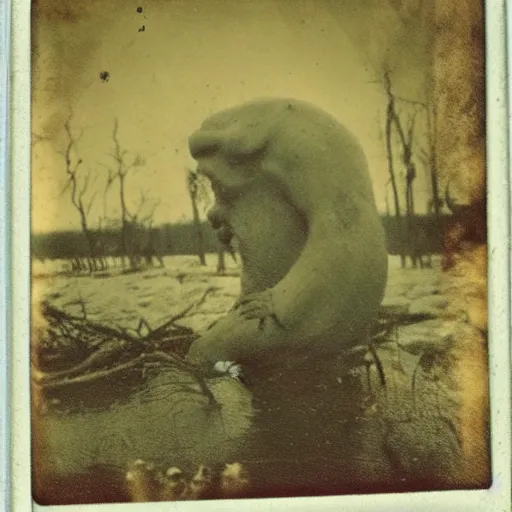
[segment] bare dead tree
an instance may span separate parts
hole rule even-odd
[[[154,232],[152,228],[155,213],[160,203],[159,199],[155,200],[151,200],[144,191],[141,191],[138,205],[134,213],[129,215],[129,221],[132,231],[131,244],[133,248],[133,253],[138,265],[143,256],[149,266],[153,266],[153,256],[158,259],[162,268],[164,265],[161,256],[157,252],[155,245],[155,239]]]
[[[420,149],[420,157],[428,169],[431,186],[431,197],[429,201],[427,210],[429,214],[434,214],[437,222],[439,222],[441,212],[444,202],[440,195],[439,184],[438,159],[437,138],[437,105],[433,102],[427,107],[427,130],[428,150]]]
[[[197,253],[201,265],[206,267],[206,262],[204,246],[204,240],[201,223],[199,212],[198,203],[200,191],[200,175],[195,171],[187,168],[187,186],[192,205],[193,221],[195,227],[197,239]]]
[[[412,264],[415,269],[419,264],[423,269],[423,261],[420,246],[422,233],[418,232],[419,227],[416,225],[414,215],[415,214],[413,185],[416,178],[416,167],[412,158],[413,155],[412,150],[416,110],[409,115],[407,133],[398,114],[395,109],[394,114],[394,122],[402,147],[401,156],[405,171],[406,216],[406,221],[405,244],[408,250],[406,251],[411,258]]]
[[[384,75],[385,81],[386,91],[388,98],[388,103],[386,111],[386,126],[385,133],[387,154],[388,164],[389,180],[392,188],[395,212],[395,215],[398,220],[401,216],[401,213],[399,196],[396,178],[394,169],[394,165],[392,145],[392,128],[394,120],[395,104],[395,99],[391,91],[391,82],[389,76],[389,72],[385,71]]]
[[[406,214],[410,215],[414,213],[414,203],[413,184],[416,177],[416,169],[413,160],[413,154],[412,150],[414,139],[414,130],[417,111],[418,107],[424,108],[425,104],[421,102],[399,98],[400,102],[410,104],[413,108],[408,118],[407,129],[404,128],[404,124],[399,115],[397,110],[396,103],[397,97],[392,93],[391,80],[389,70],[384,70],[384,83],[388,100],[388,104],[386,118],[386,137],[388,156],[388,161],[390,161],[390,179],[395,197],[395,211],[400,212],[397,186],[393,166],[392,138],[391,137],[393,125],[395,127],[401,146],[401,155],[403,164],[406,171]]]
[[[414,112],[409,116],[407,134],[406,134],[399,116],[394,108],[393,115],[393,121],[397,131],[402,147],[402,161],[406,172],[405,176],[406,184],[406,213],[409,218],[414,214],[414,203],[413,184],[416,177],[416,168],[412,158],[412,149],[416,112]]]
[[[386,148],[388,164],[389,181],[392,189],[395,214],[398,236],[401,241],[403,240],[401,212],[399,196],[396,177],[394,168],[393,145],[392,135],[393,133],[393,126],[395,114],[395,104],[396,100],[391,89],[391,81],[389,71],[387,68],[384,72],[384,84],[388,101],[386,111],[386,121],[385,130]],[[401,266],[405,268],[405,255],[402,250],[400,255],[401,259]]]
[[[399,98],[393,94],[390,74],[387,68],[384,72],[384,85],[388,101],[386,116],[386,140],[390,181],[393,191],[398,234],[401,241],[402,250],[401,257],[401,266],[405,267],[407,253],[411,257],[414,268],[419,262],[422,267],[422,259],[419,253],[417,236],[414,218],[415,210],[413,185],[417,175],[416,168],[413,158],[413,151],[415,120],[419,109],[426,109],[427,105],[423,102],[401,98]],[[401,157],[405,172],[405,202],[406,224],[405,227],[401,217],[398,189],[393,166],[393,153],[392,134],[396,130],[401,148]],[[397,100],[408,105],[410,109],[406,128],[398,112],[396,104]]]
[[[145,164],[139,154],[128,162],[128,150],[122,148],[118,136],[118,119],[116,118],[114,122],[112,137],[114,145],[114,149],[111,155],[115,162],[114,179],[119,180],[119,194],[121,213],[121,242],[123,250],[122,267],[125,268],[125,262],[124,257],[128,258],[131,269],[136,269],[138,265],[138,261],[133,252],[133,246],[130,239],[130,233],[132,230],[131,216],[127,206],[126,195],[126,182],[128,174],[133,170]]]
[[[212,201],[212,192],[207,178],[190,169],[186,169],[187,173],[189,191],[191,199],[193,211],[193,219],[196,230],[199,243],[198,255],[200,259],[201,264],[204,264],[201,256],[203,244],[203,234],[201,229],[201,225],[199,213],[199,205],[204,209],[208,208]],[[229,253],[235,262],[237,262],[235,251],[230,243],[217,240],[217,273],[221,275],[226,273],[226,253]]]
[[[91,175],[90,171],[80,174],[79,169],[84,161],[76,155],[77,151],[77,144],[83,135],[83,130],[81,130],[78,136],[74,135],[71,128],[71,120],[72,116],[70,115],[64,125],[65,130],[67,137],[66,150],[58,152],[64,157],[66,167],[67,181],[64,190],[70,189],[71,202],[79,214],[81,229],[86,241],[88,250],[87,259],[88,269],[90,273],[97,269],[96,265],[95,250],[93,237],[88,225],[88,217],[96,196],[96,191],[92,194],[88,201],[85,201],[85,196],[89,188]],[[77,272],[81,270],[82,265],[78,262],[76,266]]]
[[[107,210],[107,196],[110,189],[115,180],[115,175],[111,169],[107,168],[108,173],[105,185],[103,189],[102,198],[102,204],[103,210],[102,215],[99,216],[98,221],[98,228],[96,240],[96,251],[103,270],[109,268],[108,256],[109,256],[107,248],[108,243],[107,236],[105,229],[108,223]]]

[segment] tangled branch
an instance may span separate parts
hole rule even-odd
[[[48,330],[33,364],[32,379],[35,384],[45,389],[61,388],[73,384],[81,384],[112,376],[130,369],[140,367],[149,361],[167,365],[192,376],[203,394],[212,406],[217,404],[200,370],[186,360],[185,355],[190,345],[198,336],[191,328],[178,324],[193,309],[199,307],[216,288],[210,286],[198,300],[157,328],[151,330],[146,320],[141,319],[135,335],[130,333],[125,329],[108,326],[88,320],[86,314],[81,317],[72,316],[46,303],[42,304],[41,310],[48,323]],[[75,353],[77,345],[85,355],[79,362],[71,367],[55,371],[45,371],[40,368],[45,357],[53,361],[57,355],[65,356],[67,351]],[[143,336],[141,330],[144,325],[149,331]]]

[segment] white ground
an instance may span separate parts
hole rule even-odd
[[[215,287],[204,303],[191,311],[181,323],[200,331],[230,308],[239,293],[239,267],[227,256],[227,275],[221,276],[216,274],[217,255],[208,254],[206,267],[200,266],[196,256],[175,256],[165,257],[165,268],[155,268],[132,274],[121,274],[118,269],[112,269],[112,276],[71,276],[61,274],[69,265],[64,261],[33,262],[33,290],[35,299],[42,298],[71,314],[82,315],[84,305],[89,320],[136,330],[141,317],[154,329],[198,300],[209,287]],[[473,324],[485,322],[485,318],[472,318],[483,315],[479,300],[483,283],[475,282],[469,284],[465,276],[442,273],[439,258],[433,258],[433,268],[423,269],[401,269],[399,257],[390,256],[388,284],[383,302],[383,306],[400,306],[412,313],[428,313],[441,318],[416,326],[403,328],[400,337],[402,343],[407,343],[411,336],[416,340],[420,337],[426,337],[431,341],[450,330],[452,323],[470,315]],[[477,305],[472,307],[471,300]]]

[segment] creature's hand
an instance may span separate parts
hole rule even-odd
[[[240,298],[237,302],[235,308],[241,316],[247,319],[262,319],[273,314],[274,314],[273,302],[272,297],[272,293],[270,289],[268,289],[261,292],[248,294]]]
[[[246,319],[260,319],[260,328],[263,328],[264,323],[267,318],[271,318],[279,325],[283,327],[276,315],[273,302],[272,289],[268,289],[261,292],[249,294],[242,297],[236,304],[235,308],[242,317]]]

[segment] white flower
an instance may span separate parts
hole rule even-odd
[[[232,377],[239,377],[242,373],[240,365],[239,365],[232,361],[217,361],[214,366],[214,370],[218,372],[223,374],[227,374]]]

